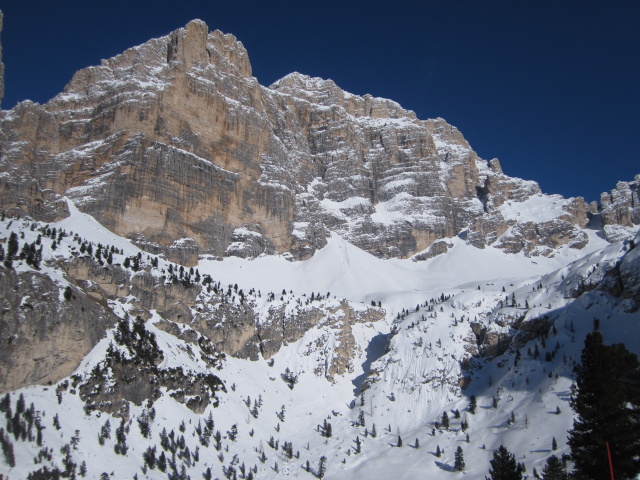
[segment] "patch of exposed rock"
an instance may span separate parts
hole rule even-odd
[[[104,337],[105,331],[116,323],[117,319],[103,301],[71,285],[71,298],[66,300],[63,294],[64,289],[48,276],[37,272],[18,272],[0,267],[0,303],[1,307],[0,328],[0,392],[11,391],[26,385],[54,383],[70,375],[99,340]]]
[[[130,403],[140,406],[150,405],[162,395],[164,390],[177,401],[184,404],[194,412],[200,414],[210,405],[217,406],[219,401],[217,395],[226,390],[221,380],[212,373],[203,374],[184,371],[181,367],[166,369],[159,368],[155,365],[138,361],[138,358],[128,359],[116,350],[111,349],[104,362],[95,367],[79,387],[79,395],[85,403],[85,411],[97,410],[128,418]]]
[[[444,240],[438,240],[431,245],[427,250],[421,253],[414,256],[413,259],[415,261],[423,261],[446,253],[453,245],[452,243]]]
[[[629,182],[618,181],[615,189],[608,193],[601,193],[601,217],[604,228],[603,230],[606,237],[609,241],[618,241],[629,235],[629,227],[634,227],[640,224],[640,175],[636,175],[633,181]],[[627,227],[622,233],[620,227]]]

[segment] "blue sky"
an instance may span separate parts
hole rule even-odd
[[[9,0],[4,2],[3,60],[5,64],[5,110],[25,98],[44,103],[62,89],[76,70],[99,62],[152,37],[162,36],[196,18],[202,18],[211,28],[234,34],[247,48],[256,78],[265,86],[293,71],[332,79],[347,92],[392,98],[422,118],[442,117],[459,128],[482,158],[499,157],[506,174],[538,181],[545,192],[596,200],[619,180],[631,180],[640,170],[636,131],[640,123],[640,1],[527,1],[431,0],[397,2],[332,0],[320,2],[280,1],[121,1],[100,2],[80,1]]]

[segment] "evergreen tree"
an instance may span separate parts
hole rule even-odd
[[[461,429],[464,433],[465,432],[468,430],[469,426],[468,421],[465,419],[464,418],[461,422]]]
[[[10,435],[6,435],[4,429],[0,428],[0,445],[2,449],[5,460],[8,465],[13,468],[16,464],[15,459],[14,448],[9,436]]]
[[[441,455],[441,450],[438,444],[437,447],[435,454],[436,457],[440,457]]]
[[[576,368],[577,378],[572,390],[571,406],[576,413],[573,428],[569,433],[568,443],[571,449],[575,476],[586,480],[608,478],[610,475],[607,448],[607,443],[610,449],[615,476],[619,479],[634,478],[640,471],[640,397],[640,367],[636,355],[631,353],[621,344],[606,346],[599,330],[587,334],[581,356],[581,364]]]
[[[567,476],[563,468],[562,463],[558,457],[553,455],[548,458],[546,463],[542,472],[542,476],[543,480],[567,480]]]
[[[553,437],[552,442],[552,451],[558,450],[557,449],[558,447],[557,442],[555,438],[556,437]]]
[[[26,403],[24,397],[25,396],[21,393],[16,404],[16,413],[21,414],[25,411],[26,407]]]
[[[513,454],[509,452],[507,448],[502,445],[493,452],[493,458],[490,462],[491,466],[489,470],[490,475],[489,480],[522,480],[522,474]]]
[[[402,447],[402,440],[400,435],[398,435],[397,444],[398,447]]]
[[[465,468],[465,464],[463,456],[463,451],[462,449],[459,445],[455,453],[455,462],[454,466],[457,471],[463,471]]]
[[[359,425],[364,427],[365,426],[365,422],[364,411],[361,410],[359,415],[358,420]]]
[[[156,463],[157,466],[160,471],[165,472],[166,472],[167,466],[167,461],[166,456],[164,451],[162,451]]]
[[[116,443],[114,446],[114,453],[122,455],[126,455],[128,448],[126,444],[126,440],[125,423],[123,418],[120,425],[116,430],[115,436],[116,438]]]
[[[235,424],[231,427],[230,431],[227,432],[228,436],[228,438],[232,441],[236,441],[236,440],[238,433],[237,425]]]
[[[326,470],[326,462],[327,458],[325,456],[321,456],[319,462],[318,468],[317,477],[321,479],[324,477]]]
[[[60,430],[61,428],[61,426],[59,420],[58,414],[56,413],[54,417],[52,422],[54,427],[57,429],[55,430]]]
[[[441,422],[443,427],[444,428],[448,430],[450,425],[448,415],[446,411],[443,413]]]
[[[332,437],[332,428],[331,423],[325,421],[324,430],[324,435],[325,437],[330,438]]]
[[[11,232],[8,240],[7,247],[7,252],[4,261],[4,266],[9,269],[13,269],[13,264],[12,262],[14,257],[18,251],[18,238],[15,232]]]
[[[11,232],[11,233],[8,240],[7,247],[7,256],[6,254],[7,259],[13,259],[14,256],[18,253],[19,245],[17,234],[15,232]]]

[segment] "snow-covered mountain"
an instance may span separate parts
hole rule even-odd
[[[467,478],[484,478],[492,450],[502,443],[508,444],[531,472],[542,467],[556,437],[559,454],[568,452],[564,441],[573,417],[568,402],[573,366],[582,347],[582,339],[597,317],[608,342],[623,341],[637,352],[640,261],[635,239],[609,245],[592,233],[590,253],[583,257],[568,246],[553,258],[508,254],[496,248],[477,249],[459,238],[452,239],[448,253],[422,262],[377,259],[335,235],[309,260],[295,263],[274,255],[254,259],[201,260],[192,274],[161,258],[148,255],[77,210],[69,200],[69,218],[47,225],[27,219],[5,219],[0,224],[3,239],[15,232],[20,247],[33,244],[42,257],[38,270],[24,260],[13,260],[12,270],[3,267],[2,385],[11,389],[5,432],[13,428],[21,394],[27,408],[33,403],[33,428],[21,438],[10,435],[16,467],[1,463],[0,469],[11,478],[23,478],[37,469],[86,464],[88,478],[98,478],[104,471],[114,478],[164,478],[165,474],[143,465],[149,448],[175,462],[176,470],[197,478],[210,467],[214,477],[257,467],[256,478],[306,477],[306,461],[317,471],[319,458],[326,455],[327,478],[389,478],[421,472],[440,478],[453,470],[453,453],[459,444],[464,448]],[[116,428],[126,429],[126,455],[117,454]],[[433,429],[445,411],[452,420],[449,429]],[[471,394],[477,397],[478,409],[474,415],[467,410]],[[112,427],[111,438],[98,438],[107,420]],[[89,343],[90,329],[102,329],[94,346]],[[325,419],[332,426],[331,438],[321,435]],[[172,446],[161,439],[163,430],[181,446]],[[287,441],[293,445],[293,459],[281,448]],[[123,338],[124,325],[133,333]],[[204,428],[211,416],[214,428]]]
[[[9,478],[56,478],[56,469],[71,478],[310,478],[322,475],[331,479],[485,478],[493,449],[506,444],[531,477],[551,455],[567,454],[566,434],[571,425],[570,390],[585,335],[598,318],[606,343],[622,342],[640,354],[639,177],[602,196],[601,206],[541,193],[536,183],[504,176],[499,162],[480,160],[458,131],[441,119],[421,121],[393,101],[347,94],[330,81],[292,74],[266,88],[253,79],[245,50],[233,36],[212,32],[198,20],[183,28],[77,73],[65,91],[45,105],[24,102],[11,111],[0,111],[1,220],[0,417],[0,473]],[[461,446],[466,464],[464,472],[454,470],[454,452]]]

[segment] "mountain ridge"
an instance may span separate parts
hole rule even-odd
[[[245,47],[231,35],[209,31],[204,21],[193,21],[183,28],[78,72],[63,92],[42,106],[27,101],[2,114],[2,145],[0,169],[5,172],[2,209],[49,221],[67,216],[62,197],[69,196],[82,209],[119,234],[132,239],[144,249],[193,266],[200,254],[249,257],[286,252],[302,260],[326,244],[329,232],[336,232],[361,248],[383,258],[408,257],[424,250],[434,243],[468,228],[468,241],[479,248],[498,242],[506,251],[524,251],[531,255],[548,255],[565,242],[580,248],[586,240],[587,207],[581,198],[561,200],[565,209],[553,220],[529,223],[502,216],[500,208],[505,201],[522,201],[541,192],[536,183],[504,176],[499,160],[481,161],[459,131],[441,119],[421,120],[392,100],[348,94],[331,81],[291,73],[269,87],[260,86],[253,76]],[[636,202],[619,206],[635,214],[604,215],[604,223],[637,219]]]

